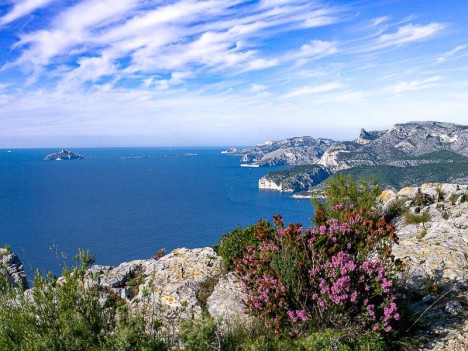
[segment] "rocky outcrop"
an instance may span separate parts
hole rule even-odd
[[[270,190],[281,191],[293,191],[291,190],[284,190],[283,187],[283,186],[280,181],[278,185],[275,181],[264,176],[265,177],[260,178],[259,181],[259,186],[258,184],[259,189]]]
[[[271,172],[259,179],[259,188],[264,189],[275,190],[285,192],[292,192],[308,190],[310,188],[318,184],[328,177],[331,173],[326,169],[317,165],[310,166],[300,166],[287,170]]]
[[[428,160],[431,162],[437,151],[442,151],[468,157],[468,127],[451,123],[431,122],[411,122],[403,124],[397,124],[385,131],[374,131],[368,132],[362,129],[358,138],[352,142],[336,145],[321,158],[320,164],[335,171],[363,165],[387,165],[396,160],[412,162],[407,165],[400,163],[404,167],[423,163]],[[423,155],[428,155],[427,160]]]
[[[422,155],[431,154],[428,159],[432,160],[435,152],[444,151],[458,155],[468,157],[468,127],[464,125],[438,122],[411,122],[403,124],[397,124],[385,131],[367,131],[362,128],[358,138],[352,141],[337,142],[330,139],[325,139],[309,137],[298,137],[276,141],[269,141],[251,148],[240,149],[232,148],[222,152],[228,154],[242,156],[241,163],[252,163],[262,166],[319,164],[333,171],[341,170],[364,165],[386,165],[398,160],[401,167],[422,163],[426,160]],[[412,161],[408,165],[402,161]]]
[[[415,337],[421,346],[420,350],[455,351],[463,351],[468,349],[468,340],[466,336],[468,332],[468,216],[468,185],[428,183],[418,187],[407,187],[396,192],[389,190],[382,193],[381,198],[384,208],[388,213],[396,211],[403,214],[393,219],[401,242],[392,249],[395,257],[401,260],[405,269],[403,279],[406,288],[409,293],[408,298],[412,295],[421,296],[413,299],[410,305],[416,315],[420,315],[426,324],[426,328],[422,328]]]
[[[45,157],[44,160],[48,161],[53,160],[57,161],[68,160],[81,160],[89,158],[88,156],[81,155],[64,149],[59,152],[50,154]]]
[[[28,284],[22,263],[18,256],[6,248],[0,248],[0,274],[5,275],[10,284],[15,288],[28,289]]]
[[[393,248],[396,257],[401,259],[408,268],[411,278],[409,283],[418,288],[428,276],[436,282],[447,280],[456,281],[468,288],[468,203],[464,200],[468,195],[468,185],[464,185],[433,183],[428,183],[418,187],[410,187],[404,188],[397,192],[389,191],[384,192],[381,197],[385,202],[384,208],[388,210],[399,206],[404,213],[395,220],[398,235],[401,243]]]
[[[419,166],[436,166],[428,180],[432,181],[461,182],[468,178],[468,126],[450,123],[434,122],[412,122],[403,124],[397,124],[386,130],[380,131],[367,131],[363,129],[355,140],[339,142],[328,139],[318,139],[310,137],[299,137],[274,141],[269,141],[251,148],[240,149],[232,148],[222,152],[231,155],[242,156],[241,160],[242,166],[250,166],[254,167],[286,165],[319,165],[331,173],[367,167],[390,166],[401,168],[415,168]],[[281,191],[285,191],[286,187],[280,185],[278,181],[271,181],[271,177],[267,176],[259,182],[259,187]],[[293,191],[306,191],[317,184],[311,182],[305,182],[303,187],[298,187]],[[415,179],[415,183],[419,183],[420,179]],[[292,184],[294,179],[288,181]],[[284,178],[283,183],[287,182]]]
[[[159,259],[139,260],[123,263],[115,267],[94,265],[90,270],[90,278],[94,282],[106,287],[113,295],[125,300],[129,303],[130,308],[140,311],[149,320],[159,319],[169,327],[177,329],[181,320],[201,317],[203,310],[216,318],[238,315],[243,315],[240,299],[241,294],[240,283],[233,274],[224,275],[221,268],[221,259],[211,248],[193,249],[182,248],[175,250]]]
[[[329,139],[316,138],[306,136],[302,137],[298,137],[276,141],[269,141],[259,144],[254,147],[241,149],[231,148],[221,153],[238,156],[242,156],[241,164],[252,163],[259,166],[274,166],[290,164],[291,165],[299,165],[312,164],[317,162],[323,154],[325,150],[335,143],[333,140]]]

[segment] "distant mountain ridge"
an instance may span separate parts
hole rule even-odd
[[[268,141],[250,148],[239,149],[231,148],[221,153],[239,156],[242,156],[241,163],[253,163],[260,166],[274,166],[291,164],[296,165],[303,165],[318,162],[326,150],[336,142],[330,139],[316,138],[308,136],[297,137],[275,141]]]
[[[422,165],[441,164],[453,162],[457,162],[457,179],[464,179],[464,171],[468,155],[468,126],[452,123],[427,121],[396,124],[387,130],[377,131],[367,131],[362,128],[358,137],[351,141],[336,141],[329,139],[315,138],[306,136],[267,142],[253,147],[239,150],[232,148],[222,153],[242,156],[241,162],[257,166],[296,165],[309,165],[314,167],[283,171],[272,172],[268,174],[259,181],[259,188],[271,189],[283,191],[304,191],[316,185],[333,173],[352,169],[356,167],[362,168],[373,166],[413,167]],[[435,173],[433,181],[442,181],[449,176],[450,172],[444,171],[443,176]],[[460,169],[462,169],[462,178],[460,178]],[[323,167],[322,171],[316,167]]]

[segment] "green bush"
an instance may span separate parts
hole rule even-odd
[[[430,221],[431,217],[428,211],[424,211],[423,213],[417,214],[407,212],[404,214],[404,218],[405,224],[418,224],[425,223],[429,221]]]
[[[243,258],[243,255],[247,246],[256,245],[259,241],[256,235],[256,231],[263,230],[267,232],[273,230],[269,222],[267,221],[260,220],[257,225],[249,225],[244,229],[239,227],[232,231],[222,235],[219,243],[216,247],[217,252],[223,259],[225,269],[229,271],[233,270],[235,266],[234,261]]]
[[[141,317],[130,314],[128,310],[117,308],[117,301],[110,298],[104,305],[103,294],[111,295],[100,286],[94,283],[92,275],[86,270],[95,261],[88,252],[80,251],[75,258],[76,266],[69,268],[64,268],[59,279],[50,273],[45,276],[36,271],[33,288],[25,292],[15,291],[8,281],[5,275],[0,276],[0,291],[5,292],[0,297],[0,350],[43,351],[102,351],[106,350],[133,351],[161,351],[167,349],[157,336],[145,333],[145,324]]]
[[[332,207],[337,204],[346,205],[352,205],[359,209],[364,209],[362,208],[370,209],[375,207],[377,198],[382,192],[381,188],[375,180],[371,180],[367,181],[361,178],[355,182],[350,175],[341,175],[327,180],[324,189],[324,193],[326,200],[327,207]]]

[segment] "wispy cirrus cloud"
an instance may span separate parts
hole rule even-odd
[[[395,32],[389,33],[385,33],[380,35],[377,40],[377,47],[381,48],[389,46],[396,46],[405,44],[426,39],[434,35],[444,29],[445,27],[443,24],[434,22],[426,25],[421,25],[407,24],[398,28]]]
[[[112,75],[127,77],[137,74],[153,74],[162,72],[183,71],[199,72],[233,70],[239,72],[261,70],[277,66],[278,58],[266,57],[251,43],[262,38],[296,29],[326,25],[340,21],[338,15],[342,10],[327,6],[322,6],[306,1],[263,2],[257,5],[241,0],[181,1],[149,7],[144,1],[123,0],[116,3],[112,0],[95,1],[85,0],[65,10],[52,20],[49,28],[23,34],[14,47],[23,53],[12,65],[17,65],[28,71],[33,71],[35,77],[40,76],[48,65],[62,63],[65,68],[61,87],[71,86],[75,88],[79,83],[96,82],[101,77]],[[74,62],[69,62],[70,56],[76,58]]]
[[[16,20],[32,13],[36,10],[46,6],[55,0],[18,0],[14,2],[13,7],[10,12],[6,13],[3,17],[0,17],[0,26],[6,25]]]
[[[301,46],[299,51],[292,53],[286,57],[288,58],[286,59],[295,60],[297,65],[302,65],[313,60],[317,59],[334,54],[338,52],[338,42],[334,41],[315,40],[311,40],[311,41]]]
[[[438,57],[437,56],[436,62],[438,63],[442,63],[446,61],[455,57],[457,53],[458,53],[465,50],[468,46],[468,45],[464,44],[465,45],[458,45],[453,49],[445,53]]]
[[[383,89],[382,92],[400,93],[405,92],[424,89],[430,88],[435,86],[437,81],[440,81],[442,78],[438,76],[434,76],[426,79],[420,80],[405,81],[399,82],[392,86]]]
[[[309,95],[321,93],[330,91],[338,89],[344,86],[342,83],[338,82],[330,82],[332,83],[328,83],[319,85],[308,86],[304,86],[292,91],[291,92],[281,96],[281,98],[286,99],[305,95]]]

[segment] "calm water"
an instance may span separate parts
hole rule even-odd
[[[313,209],[308,200],[294,200],[281,193],[257,190],[257,179],[272,169],[265,168],[239,168],[239,158],[219,154],[221,149],[123,148],[119,149],[73,149],[78,153],[89,155],[92,159],[77,161],[43,161],[44,155],[58,150],[14,150],[10,153],[0,149],[0,246],[8,242],[27,266],[57,271],[58,261],[49,249],[54,244],[60,251],[72,255],[80,248],[88,248],[98,257],[98,263],[110,265],[133,259],[150,257],[163,247],[169,250],[179,247],[198,247],[209,246],[218,241],[221,235],[237,226],[254,223],[260,218],[271,218],[272,214],[281,213],[286,221],[308,223]],[[171,157],[165,155],[183,152],[198,153],[197,157]],[[120,159],[126,156],[149,156],[144,159]]]

